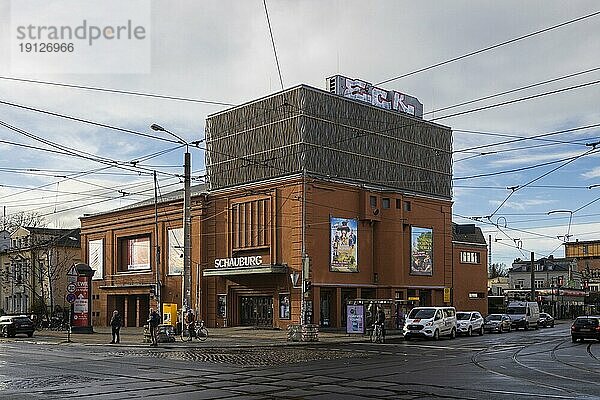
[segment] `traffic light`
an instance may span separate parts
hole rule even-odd
[[[304,292],[307,292],[311,290],[312,285],[311,281],[304,281]]]

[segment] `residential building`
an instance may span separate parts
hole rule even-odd
[[[33,227],[20,227],[11,234],[9,247],[0,252],[0,291],[1,307],[5,313],[41,313],[50,312],[58,306],[62,308],[66,305],[65,296],[66,290],[67,270],[75,263],[79,262],[81,253],[79,237],[79,229],[57,229]]]
[[[583,313],[586,292],[583,286],[582,276],[578,269],[577,260],[572,258],[556,258],[551,257],[538,259],[533,261],[534,275],[534,287],[536,294],[536,300],[541,303],[542,309],[560,318],[564,318]],[[510,290],[504,291],[508,299],[530,299],[531,287],[531,272],[532,262],[516,259],[508,273]]]

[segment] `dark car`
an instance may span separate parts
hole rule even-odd
[[[546,313],[540,313],[538,325],[541,327],[554,327],[555,321],[555,320],[550,314]]]
[[[485,318],[484,327],[484,331],[489,332],[497,332],[501,333],[506,332],[511,332],[511,324],[512,322],[510,318],[507,314],[490,314]]]
[[[576,318],[571,327],[571,331],[572,341],[574,343],[578,340],[591,339],[595,339],[600,341],[600,316],[581,316]]]
[[[33,322],[26,316],[2,316],[0,319],[0,334],[5,337],[13,337],[19,334],[25,334],[29,337],[32,337],[35,329]]]

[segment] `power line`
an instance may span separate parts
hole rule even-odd
[[[281,71],[279,63],[275,44],[271,25],[269,17],[268,10],[266,2],[266,0],[263,0],[264,8],[267,21],[271,40],[273,50],[274,54],[280,82],[281,86],[281,89],[284,90],[284,88]]]
[[[433,65],[415,70],[377,83],[375,85],[380,85],[386,83],[432,69],[444,65],[494,49],[531,37],[577,22],[596,16],[600,13],[600,11],[592,13],[546,28],[521,36],[474,51],[450,59],[445,61],[439,62]]]

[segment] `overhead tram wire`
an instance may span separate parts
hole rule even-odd
[[[268,26],[269,31],[273,50],[275,58],[278,73],[281,86],[281,89],[284,90],[284,86],[279,62],[278,58],[272,29],[269,17],[268,9],[267,7],[266,0],[263,0],[264,8]]]
[[[547,80],[527,85],[501,92],[485,96],[475,99],[444,107],[429,111],[424,113],[424,115],[434,114],[440,112],[459,107],[502,96],[544,85],[556,82],[578,76],[597,71],[600,71],[600,67],[590,69],[578,72],[565,75]]]
[[[376,85],[379,85],[390,82],[435,68],[479,54],[513,43],[553,30],[560,28],[564,26],[585,20],[599,15],[600,11],[597,11],[556,25],[555,25],[524,35],[473,51],[450,59],[445,61],[439,62],[430,66],[418,69],[383,81],[376,83]]]

